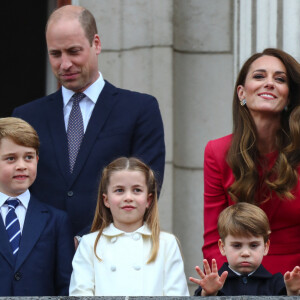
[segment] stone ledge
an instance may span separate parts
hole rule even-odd
[[[171,300],[169,299],[176,300],[196,300],[196,299],[200,300],[201,298],[207,300],[224,300],[228,299],[241,300],[287,300],[300,299],[300,296],[233,296],[211,297],[177,297],[173,296],[165,297],[154,297],[156,296],[150,297],[145,296],[137,297],[126,296],[110,297],[106,296],[101,297],[97,296],[93,297],[71,297],[65,296],[67,297],[0,297],[0,300],[78,300],[118,300],[151,300],[155,299],[162,300]]]

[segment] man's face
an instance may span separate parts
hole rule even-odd
[[[76,92],[82,92],[93,83],[96,81],[99,76],[98,67],[98,56],[101,51],[101,45],[99,36],[95,35],[91,46],[87,38],[81,25],[77,19],[68,19],[62,19],[50,21],[47,28],[46,37],[50,63],[54,74],[60,83],[65,87]]]
[[[269,241],[265,243],[262,236],[257,237],[253,236],[249,237],[237,237],[229,235],[225,238],[224,243],[220,238],[219,243],[219,248],[222,255],[226,257],[229,265],[232,269],[241,274],[248,274],[256,270],[260,265],[264,256],[267,255],[269,248]]]

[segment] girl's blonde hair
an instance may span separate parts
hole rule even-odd
[[[101,261],[96,252],[96,248],[104,228],[110,225],[113,221],[113,217],[109,208],[104,205],[103,194],[107,194],[107,190],[111,176],[115,172],[125,170],[142,172],[145,176],[146,183],[148,191],[148,194],[152,194],[152,200],[149,207],[146,211],[144,217],[144,222],[147,224],[151,231],[151,235],[152,247],[149,259],[147,263],[151,263],[156,259],[159,247],[159,240],[160,230],[157,199],[157,182],[153,171],[147,165],[137,158],[131,157],[130,158],[124,157],[120,157],[112,162],[103,169],[102,175],[99,187],[97,204],[94,219],[92,225],[91,232],[99,231],[94,244],[94,252],[97,258]]]

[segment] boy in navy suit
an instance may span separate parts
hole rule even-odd
[[[36,177],[39,146],[39,139],[35,130],[26,122],[17,118],[1,118],[0,123],[0,207],[1,211],[0,224],[0,296],[43,296],[68,295],[69,282],[72,269],[71,263],[74,252],[74,243],[69,223],[65,212],[58,210],[38,201],[28,190],[29,186],[33,183]]]
[[[300,270],[299,265],[295,267],[292,272],[286,272],[284,276],[280,273],[272,275],[261,264],[263,258],[268,252],[270,244],[269,236],[271,232],[268,219],[264,211],[257,206],[245,202],[241,202],[226,208],[221,213],[218,220],[218,228],[220,239],[218,243],[221,254],[226,256],[228,263],[224,263],[218,272],[216,260],[212,259],[212,269],[205,258],[203,262],[205,273],[197,266],[196,270],[202,279],[198,279],[190,277],[191,281],[201,286],[195,291],[195,296],[224,296],[255,295],[260,296],[265,295],[269,296],[282,295],[300,295]]]

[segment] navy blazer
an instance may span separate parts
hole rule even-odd
[[[217,296],[237,296],[246,295],[267,296],[286,295],[287,293],[282,273],[277,273],[273,275],[269,272],[261,265],[259,267],[252,275],[248,276],[239,276],[235,273],[228,267],[228,263],[224,263],[222,267],[219,269],[218,274],[221,275],[224,271],[228,271],[228,275],[223,287],[218,293]],[[202,287],[199,287],[195,292],[195,296],[201,296]]]
[[[74,244],[69,221],[66,213],[56,209],[38,201],[31,195],[25,218],[20,245],[19,252],[15,264],[11,248],[2,218],[0,216],[0,296],[45,296],[68,295],[69,282],[72,270],[72,260],[74,252]]]
[[[134,156],[140,158],[156,172],[158,179],[162,182],[164,172],[165,154],[164,133],[162,120],[157,100],[152,96],[117,88],[106,81],[103,89],[97,101],[88,124],[74,167],[73,174],[69,173],[69,165],[67,139],[63,113],[63,102],[61,89],[55,93],[14,109],[13,116],[21,118],[28,122],[36,129],[41,141],[37,178],[30,190],[38,198],[56,207],[67,211],[71,221],[74,235],[92,223],[97,199],[97,193],[102,169],[113,160],[121,156]]]

